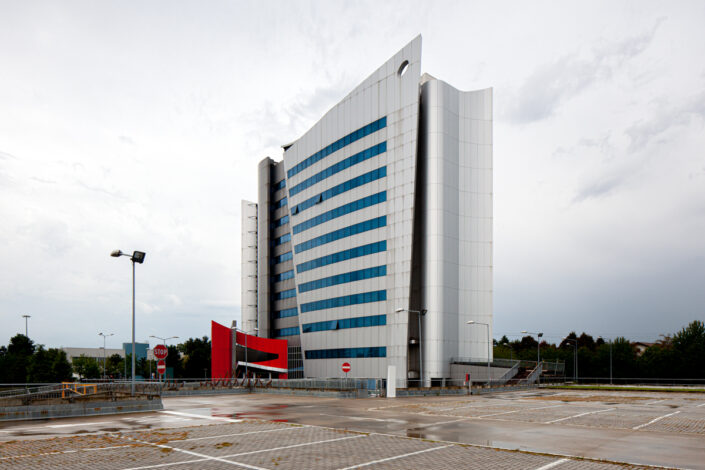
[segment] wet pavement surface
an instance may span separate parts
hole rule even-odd
[[[386,399],[340,399],[262,394],[165,398],[162,412],[6,423],[0,424],[0,469],[9,468],[253,468],[257,469],[292,468],[529,468],[533,469],[618,468],[620,463],[636,469],[641,465],[705,469],[705,394],[541,390],[466,397],[425,397]]]

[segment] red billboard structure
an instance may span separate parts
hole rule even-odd
[[[288,349],[286,340],[270,339],[246,334],[213,321],[211,321],[211,379],[228,379],[236,377],[244,377],[246,371],[251,376],[270,377],[282,379],[288,378]]]

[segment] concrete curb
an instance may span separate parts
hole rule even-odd
[[[73,417],[143,412],[163,410],[163,405],[160,397],[155,397],[150,400],[132,400],[91,402],[44,405],[33,405],[6,407],[0,407],[0,421],[8,421],[42,419]]]

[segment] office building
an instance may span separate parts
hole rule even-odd
[[[410,42],[347,95],[296,141],[284,145],[282,161],[266,158],[258,164],[258,200],[242,202],[242,327],[247,333],[264,338],[287,339],[290,357],[301,354],[303,373],[289,373],[289,377],[341,377],[341,363],[349,362],[352,377],[387,377],[388,366],[395,366],[397,382],[415,381],[430,385],[450,377],[450,363],[457,358],[486,362],[492,330],[492,89],[464,92],[421,71],[421,36]]]

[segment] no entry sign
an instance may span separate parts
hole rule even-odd
[[[342,364],[342,371],[347,374],[351,369],[351,365],[347,362],[346,362]]]
[[[163,375],[165,373],[166,369],[166,365],[164,361],[163,360],[159,360],[157,364],[157,372],[161,375]]]
[[[160,360],[161,360],[165,359],[168,355],[168,349],[165,345],[161,344],[154,347],[153,352],[154,357]]]

